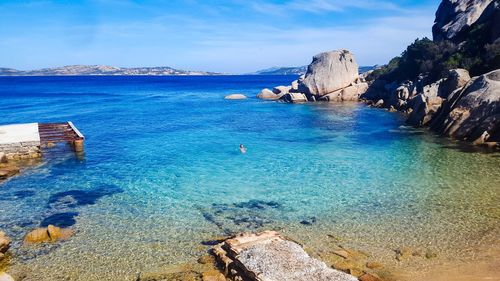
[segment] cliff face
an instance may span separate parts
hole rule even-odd
[[[432,30],[434,41],[450,40],[456,43],[459,43],[466,40],[468,34],[474,25],[478,25],[487,22],[493,22],[493,18],[498,17],[498,1],[492,0],[445,0],[441,2],[436,13],[436,19]],[[496,30],[496,37],[498,37],[498,25],[491,24],[491,28]],[[495,38],[491,38],[493,42]]]

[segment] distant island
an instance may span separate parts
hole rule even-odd
[[[23,71],[10,68],[0,68],[0,76],[76,76],[80,75],[85,76],[85,75],[94,76],[104,75],[129,76],[137,75],[144,76],[157,76],[180,75],[192,76],[197,75],[221,75],[221,73],[201,71],[189,71],[176,69],[169,67],[139,67],[129,68],[100,65],[70,65],[66,66]]]
[[[60,67],[46,68],[31,70],[19,70],[11,68],[4,68],[0,67],[0,76],[188,76],[211,75],[232,75],[224,73],[201,71],[180,70],[169,67],[131,67],[131,68],[100,65],[70,65]],[[307,70],[307,66],[300,66],[296,67],[273,67],[256,71],[257,72],[247,73],[249,75],[301,75],[305,74]],[[359,66],[359,72],[363,73],[377,68],[379,66]]]
[[[305,65],[307,66],[287,67],[273,67],[265,69],[259,70],[249,74],[256,75],[302,75],[306,73],[307,71],[307,67],[309,66]],[[378,68],[378,67],[379,66],[376,65],[372,66],[360,66],[359,68],[359,72],[360,74]]]

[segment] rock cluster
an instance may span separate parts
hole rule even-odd
[[[226,240],[222,243],[217,245],[213,248],[213,253],[222,265],[225,270],[226,275],[231,277],[234,280],[251,280],[260,281],[283,280],[317,280],[356,281],[357,277],[333,269],[329,267],[324,263],[309,256],[300,245],[284,238],[274,231],[265,231],[257,234],[243,233],[235,236]]]
[[[306,74],[301,76],[288,86],[277,86],[271,90],[267,89],[263,89],[256,97],[268,100],[281,100],[287,102],[296,103],[319,100],[324,101],[340,102],[345,101],[358,101],[360,96],[368,89],[368,85],[362,76],[359,76],[358,67],[353,54],[347,50],[340,50],[321,53],[313,57],[312,63],[308,66]]]
[[[481,144],[494,145],[500,141],[500,69],[471,79],[466,86],[452,92],[443,104],[442,109],[436,116],[431,125],[434,130],[452,138],[471,141],[475,144]]]
[[[53,225],[49,225],[48,227],[35,229],[27,234],[24,239],[24,243],[29,244],[38,243],[51,242],[55,242],[55,241],[68,239],[70,237],[74,234],[73,230],[60,228]]]
[[[373,106],[403,111],[408,115],[407,123],[414,126],[427,126],[439,133],[452,138],[495,147],[500,140],[500,69],[471,79],[466,69],[452,69],[447,77],[430,84],[425,83],[425,76],[421,76],[415,81],[406,81],[400,84],[394,83],[381,85],[373,85],[363,97]]]

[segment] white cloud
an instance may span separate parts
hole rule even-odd
[[[280,4],[276,4],[259,1],[252,1],[250,4],[254,10],[261,13],[276,14],[286,14],[286,12],[297,11],[316,13],[341,12],[347,9],[352,8],[370,10],[402,11],[402,8],[392,2],[376,0],[294,0]]]

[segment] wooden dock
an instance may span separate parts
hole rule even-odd
[[[83,147],[84,137],[79,130],[75,127],[71,121],[60,123],[38,123],[38,130],[42,147],[47,147],[47,145],[51,143],[53,144],[62,142],[66,142],[71,144],[76,152],[83,152]]]

